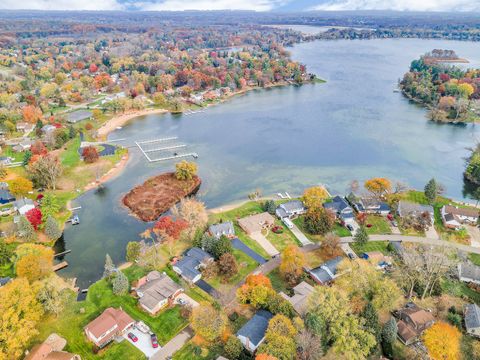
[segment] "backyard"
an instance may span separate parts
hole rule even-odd
[[[366,226],[367,233],[370,234],[390,234],[391,232],[390,226],[388,222],[384,217],[376,215],[368,215],[365,222]],[[370,228],[368,225],[371,225]]]
[[[390,252],[388,248],[388,242],[386,241],[370,241],[364,244],[360,244],[356,242],[350,243],[350,246],[354,252],[358,255],[362,254],[362,253],[374,251],[378,251],[386,255],[388,255]]]

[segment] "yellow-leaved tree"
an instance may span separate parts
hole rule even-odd
[[[373,178],[368,180],[364,182],[364,187],[376,197],[381,197],[386,194],[390,192],[392,188],[390,180],[386,178]]]
[[[302,201],[303,201],[305,206],[310,209],[313,209],[321,207],[323,203],[328,197],[328,193],[324,186],[315,186],[313,187],[307,188],[304,192],[302,197]]]
[[[444,322],[438,322],[424,332],[423,339],[429,355],[434,360],[455,360],[460,359],[460,343],[461,333],[456,327]]]

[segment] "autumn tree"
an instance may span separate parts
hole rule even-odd
[[[424,332],[423,337],[423,341],[428,351],[429,356],[433,359],[437,360],[456,360],[460,359],[460,343],[461,333],[456,327],[444,322],[437,322]]]
[[[53,249],[41,245],[31,244],[24,244],[19,246],[16,251],[18,259],[16,263],[16,273],[18,277],[25,277],[31,282],[42,279],[53,273]]]
[[[326,191],[325,187],[321,186],[316,186],[308,188],[304,191],[302,198],[302,200],[304,204],[307,208],[312,209],[321,207],[323,203],[328,197],[329,196],[327,191]]]
[[[234,360],[239,358],[243,350],[243,346],[239,339],[235,336],[230,336],[226,342],[224,346],[225,355],[228,356],[228,359]]]
[[[192,310],[191,321],[191,326],[195,333],[203,338],[208,341],[213,341],[218,338],[219,338],[225,329],[227,322],[226,316],[219,310],[215,309],[212,305],[207,303],[203,303],[196,307]]]
[[[126,260],[130,262],[135,262],[139,259],[141,250],[141,246],[139,242],[133,241],[135,242],[130,242],[127,244],[126,251]]]
[[[33,155],[46,155],[48,151],[42,141],[38,140],[37,140],[31,145],[31,149],[30,150]]]
[[[9,181],[9,189],[12,194],[18,197],[23,197],[33,190],[33,185],[32,181],[22,177],[18,177],[13,180]]]
[[[262,274],[251,274],[247,276],[244,284],[239,288],[237,290],[237,298],[240,303],[250,303],[253,307],[259,308],[266,307],[268,299],[274,291],[269,278]]]
[[[296,339],[297,349],[297,360],[319,360],[323,355],[323,351],[321,338],[313,333],[307,329],[302,329],[297,335]]]
[[[74,293],[60,276],[52,275],[44,279],[39,284],[40,289],[38,290],[37,298],[42,305],[45,312],[53,314],[58,317],[59,314],[66,308],[67,304],[75,300]]]
[[[281,256],[281,263],[279,268],[280,272],[287,282],[291,285],[296,285],[303,273],[303,268],[306,262],[304,254],[297,246],[293,245],[288,245],[282,253]]]
[[[173,254],[173,248],[175,244],[180,237],[184,230],[188,228],[188,223],[181,219],[174,219],[170,216],[163,216],[155,223],[152,232],[156,236],[158,243],[165,243],[168,247],[170,254]]]
[[[0,323],[0,359],[18,359],[23,358],[23,353],[25,348],[33,337],[38,334],[36,327],[43,314],[42,307],[36,297],[36,292],[25,278],[17,278],[5,285],[0,292],[0,314],[2,314],[2,319]]]
[[[27,171],[36,187],[43,187],[55,190],[57,182],[59,178],[62,173],[63,169],[61,164],[57,157],[49,155],[42,156],[32,164],[28,165]]]
[[[218,272],[222,275],[223,275],[225,279],[229,279],[230,278],[238,272],[238,266],[235,258],[232,254],[228,253],[226,253],[221,256],[217,262]]]
[[[40,225],[42,224],[42,212],[37,208],[33,208],[26,212],[25,216],[26,218],[31,224],[34,228],[34,230],[38,230]]]
[[[335,254],[339,253],[340,249],[340,237],[336,234],[332,232],[328,232],[325,236],[320,245],[323,250],[330,256],[334,256]]]
[[[369,191],[374,196],[377,198],[382,198],[385,194],[390,193],[392,188],[390,180],[386,178],[373,178],[366,181],[365,181],[364,185],[365,189]]]
[[[196,176],[197,172],[197,164],[193,162],[188,162],[184,160],[175,165],[176,169],[175,173],[175,177],[179,180],[190,180],[192,179]]]
[[[35,123],[39,120],[41,120],[43,114],[42,113],[41,109],[33,105],[26,105],[22,110],[22,114],[24,121],[34,124]]]
[[[260,353],[257,352],[257,354],[255,358],[255,360],[280,360],[274,356],[268,354]]]
[[[11,247],[6,244],[4,240],[0,239],[0,266],[7,264],[11,259],[12,258],[14,253]]]
[[[86,146],[88,147],[84,147],[82,151],[82,158],[84,159],[85,163],[92,163],[96,162],[99,158],[99,155],[97,149],[93,146]]]
[[[29,222],[25,216],[20,216],[17,232],[18,236],[23,240],[28,241],[33,241],[37,239],[37,235],[34,228],[30,222]]]
[[[296,353],[296,345],[294,339],[297,333],[297,331],[293,325],[291,320],[285,316],[280,314],[275,316],[270,320],[265,336],[265,342],[261,344],[258,350],[259,353],[271,355],[281,360],[289,360],[294,358]]]
[[[45,230],[44,228],[45,233],[50,240],[58,240],[62,235],[62,231],[59,226],[57,222],[52,216],[48,216],[46,221],[45,224]]]
[[[192,198],[185,198],[180,201],[178,207],[173,207],[172,213],[175,217],[183,219],[189,226],[185,229],[185,233],[188,238],[192,239],[199,230],[204,230],[207,224],[208,220],[208,215],[204,204],[201,202]]]
[[[335,223],[335,214],[331,211],[322,207],[316,208],[309,208],[307,211],[304,219],[306,230],[312,234],[325,234],[331,231]]]

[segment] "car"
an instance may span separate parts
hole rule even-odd
[[[187,303],[184,299],[180,298],[177,300],[179,305],[186,305]]]
[[[158,340],[156,334],[153,333],[149,336],[151,336],[151,343],[153,348],[158,348],[159,344],[158,345]]]
[[[348,224],[346,226],[348,230],[353,231],[354,229],[352,225]]]
[[[355,257],[353,253],[348,253],[348,257],[353,260]]]
[[[398,227],[398,223],[396,221],[392,221],[392,226],[397,227]]]
[[[133,342],[137,342],[138,340],[137,336],[130,332],[129,334],[128,332],[128,338]]]

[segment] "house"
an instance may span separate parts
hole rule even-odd
[[[209,226],[209,233],[213,236],[217,238],[219,238],[223,235],[227,236],[227,237],[231,238],[235,237],[235,232],[233,223],[230,221],[226,221],[228,222],[217,223],[219,224],[213,224]]]
[[[41,130],[44,135],[49,135],[53,133],[57,128],[53,125],[49,124],[42,126]]]
[[[324,285],[332,282],[332,281],[341,274],[337,274],[337,269],[338,265],[344,258],[340,256],[338,256],[328,261],[316,268],[309,270],[309,274],[310,274],[313,280],[319,284]]]
[[[201,279],[201,274],[199,270],[205,267],[210,263],[214,261],[214,259],[211,255],[199,248],[193,247],[186,252],[182,259],[178,261],[172,266],[173,270],[181,276],[190,283],[194,283]]]
[[[259,310],[237,333],[237,337],[243,345],[248,352],[254,353],[256,350],[262,343],[265,339],[265,334],[270,320],[273,316],[270,312],[263,310]]]
[[[248,216],[238,220],[239,226],[248,234],[260,232],[264,229],[269,228],[274,225],[275,219],[268,212],[264,212],[259,214]]]
[[[284,298],[291,303],[296,312],[300,315],[304,315],[307,309],[307,302],[309,295],[313,292],[314,288],[309,284],[303,281],[297,285],[293,289],[294,295],[291,297],[282,292],[279,294]]]
[[[26,198],[22,198],[20,199],[15,201],[14,204],[14,210],[18,212],[20,215],[24,215],[30,210],[35,208],[35,204],[34,204],[33,200]]]
[[[480,285],[480,266],[477,266],[471,263],[463,262],[464,263],[459,263],[457,267],[458,268],[458,272],[459,280],[465,282],[469,282]]]
[[[4,204],[9,203],[15,201],[15,197],[11,194],[9,190],[4,188],[0,188],[0,204]]]
[[[66,119],[68,123],[73,124],[77,123],[84,120],[90,120],[94,117],[93,116],[92,112],[87,110],[76,110],[78,111],[71,112],[67,114]]]
[[[386,203],[377,199],[373,198],[359,198],[355,200],[357,201],[352,202],[352,205],[357,212],[362,213],[369,214],[373,214],[385,216],[389,214],[391,210],[390,206]]]
[[[30,149],[32,145],[32,141],[29,139],[23,139],[22,141],[12,147],[12,150],[16,152],[22,152]]]
[[[344,198],[337,195],[337,196],[333,197],[331,201],[323,204],[324,208],[333,211],[338,217],[342,214],[346,215],[351,213],[353,217],[353,210],[348,203]]]
[[[81,360],[81,357],[79,355],[73,354],[63,351],[67,343],[67,341],[56,334],[52,332],[44,342],[40,344],[33,347],[27,354],[24,360]]]
[[[152,271],[139,280],[136,289],[136,293],[139,298],[139,303],[141,307],[151,314],[155,314],[164,307],[173,303],[175,299],[183,290],[180,285],[175,282],[165,273],[160,273],[157,271]]]
[[[84,330],[88,339],[94,343],[97,347],[102,348],[110,342],[116,337],[122,335],[134,325],[135,321],[126,313],[121,309],[116,309],[111,307],[106,309],[103,313],[87,325]]]
[[[305,213],[306,209],[302,201],[297,200],[293,200],[279,205],[275,211],[278,218],[282,219],[288,217],[286,218],[291,218]]]
[[[417,341],[425,330],[432,326],[434,322],[434,316],[429,312],[420,308],[415,304],[410,302],[405,305],[405,307],[394,312],[394,316],[398,319],[397,324],[398,330],[397,334],[400,341],[406,345],[409,345]]]
[[[9,157],[4,156],[0,156],[0,165],[5,166],[7,166],[11,164],[12,163],[12,159]]]
[[[32,124],[24,122],[17,122],[16,126],[16,130],[20,132],[22,132],[26,134],[30,133],[34,128],[34,124]]]
[[[464,310],[464,317],[466,330],[469,335],[474,336],[480,338],[480,308],[477,304],[473,303],[474,304],[469,304],[465,305]]]
[[[400,200],[398,206],[397,212],[400,217],[414,216],[417,217],[422,215],[427,212],[430,216],[433,225],[434,219],[434,208],[430,205],[426,205],[409,202],[408,201]]]
[[[465,208],[459,208],[455,206],[448,205],[444,205],[441,209],[441,213],[442,221],[445,227],[452,229],[459,229],[462,225],[467,224],[475,225],[478,219],[479,213],[477,209]]]

